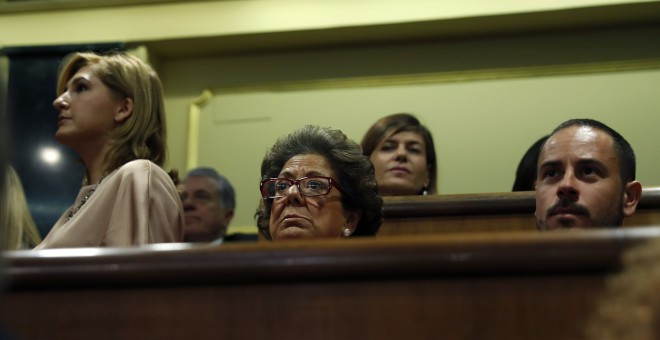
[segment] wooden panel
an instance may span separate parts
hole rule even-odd
[[[150,249],[92,249],[15,252],[4,255],[8,268],[9,290],[0,306],[0,321],[21,338],[38,339],[143,339],[147,338],[334,339],[580,339],[585,320],[591,312],[608,274],[618,270],[620,252],[634,244],[660,235],[660,228],[630,228],[615,230],[592,230],[550,233],[527,232],[458,234],[388,237],[367,240],[319,241],[225,245],[218,247],[182,246],[174,250]]]
[[[384,221],[378,235],[422,234],[437,233],[530,230],[536,230],[534,214],[535,208],[535,192],[516,192],[473,194],[426,196],[385,197],[383,211]],[[629,218],[624,219],[624,226],[651,226],[660,225],[660,187],[644,188],[636,214]]]
[[[590,313],[596,295],[604,283],[599,275],[577,275],[569,278],[562,276],[539,277],[451,278],[442,280],[424,279],[385,281],[306,282],[274,285],[260,284],[171,288],[139,288],[116,290],[101,290],[20,292],[11,294],[5,304],[12,307],[11,314],[5,320],[22,338],[29,339],[200,339],[440,339],[574,339],[581,333],[581,321]],[[3,313],[11,313],[3,307]]]
[[[516,231],[536,231],[535,219],[532,214],[473,215],[438,216],[385,219],[378,233],[379,236],[392,235],[435,234],[453,233],[457,232]]]

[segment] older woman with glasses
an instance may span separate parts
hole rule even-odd
[[[344,238],[354,236],[374,236],[381,224],[382,199],[379,195],[373,168],[368,158],[362,154],[360,146],[346,137],[341,131],[311,126],[306,126],[278,140],[267,153],[262,162],[261,171],[262,179],[260,189],[263,201],[256,214],[259,230],[268,239],[275,240],[305,238]]]

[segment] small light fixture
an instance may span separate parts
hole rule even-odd
[[[45,147],[41,149],[41,153],[40,154],[41,158],[46,164],[53,165],[58,164],[61,159],[61,154],[59,150],[55,148],[51,147]]]

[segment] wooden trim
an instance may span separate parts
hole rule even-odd
[[[213,285],[217,284],[297,282],[324,280],[404,279],[443,276],[476,276],[595,271],[610,271],[618,268],[620,252],[634,243],[660,235],[660,228],[629,228],[631,229],[587,230],[565,233],[512,232],[498,233],[432,235],[338,241],[325,240],[275,243],[263,242],[247,245],[224,245],[217,247],[181,245],[175,250],[163,250],[143,248],[121,249],[71,249],[11,252],[4,255],[10,290],[41,289],[67,289],[120,287]]]
[[[527,192],[513,192],[447,195],[429,196],[384,197],[383,215],[385,220],[399,218],[413,218],[439,216],[474,215],[480,215],[533,214],[535,209],[535,194],[532,190]],[[660,187],[643,188],[642,196],[637,211],[660,209]]]
[[[423,236],[332,241],[328,240],[256,244],[248,246],[195,247],[180,245],[163,250],[161,246],[127,249],[91,249],[15,252],[4,255],[10,287],[0,304],[0,323],[18,337],[29,339],[139,339],[181,338],[220,339],[440,339],[583,339],[585,325],[606,285],[607,276],[619,270],[621,253],[630,246],[660,236],[660,228],[642,228],[539,233],[531,232]]]
[[[561,65],[548,65],[524,67],[508,67],[488,69],[449,71],[412,74],[384,75],[344,78],[278,82],[244,85],[229,85],[215,86],[210,89],[213,95],[267,92],[284,92],[334,89],[357,88],[380,86],[402,86],[426,84],[435,84],[493,80],[591,74],[601,74],[615,72],[624,72],[660,69],[660,58],[655,58],[638,60],[626,60],[580,63]]]
[[[0,0],[0,13],[14,13],[33,12],[59,10],[69,10],[86,9],[108,7],[114,7],[154,4],[169,3],[175,3],[186,2],[182,0],[27,0],[15,1]],[[209,0],[196,0],[199,1],[211,1]]]
[[[391,218],[420,217],[458,215],[515,214],[522,213],[533,213],[535,206],[535,192],[506,192],[504,193],[494,193],[418,196],[384,197],[383,215],[386,220]]]

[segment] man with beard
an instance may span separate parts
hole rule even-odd
[[[573,119],[560,124],[552,133],[541,149],[538,161],[538,169],[536,185],[536,215],[538,230],[548,230],[572,228],[592,228],[621,226],[624,218],[634,214],[641,195],[641,184],[635,180],[636,163],[634,151],[628,142],[618,133],[604,124],[593,119]]]

